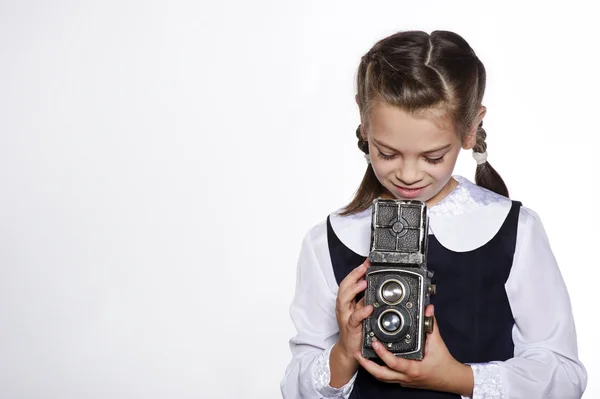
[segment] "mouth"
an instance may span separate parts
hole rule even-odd
[[[414,188],[410,188],[394,185],[400,195],[407,198],[413,198],[419,196],[427,186],[418,187]]]

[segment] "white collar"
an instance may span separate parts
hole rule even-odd
[[[458,184],[452,192],[434,206],[428,208],[428,213],[430,217],[445,216],[457,216],[470,213],[482,207],[499,202],[505,202],[510,203],[509,199],[494,192],[476,185],[467,179],[455,174],[454,179],[458,181]]]
[[[457,187],[441,201],[428,209],[428,213],[430,221],[430,234],[434,234],[437,240],[448,249],[458,252],[470,251],[480,247],[493,238],[502,225],[511,207],[511,200],[508,198],[476,185],[462,176],[453,176],[458,182]],[[370,238],[371,208],[357,214],[348,216],[341,216],[336,212],[330,215],[331,225],[339,239],[349,248],[362,256],[368,256]]]

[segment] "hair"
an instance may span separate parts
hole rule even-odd
[[[468,43],[458,34],[447,31],[435,31],[430,34],[420,31],[405,31],[394,34],[379,41],[361,58],[357,75],[357,93],[356,98],[360,113],[361,123],[356,131],[359,149],[365,153],[369,153],[368,143],[361,133],[368,127],[370,111],[375,103],[379,101],[395,106],[411,114],[417,114],[442,108],[463,141],[473,129],[481,109],[487,75],[484,66]],[[342,211],[342,215],[354,214],[368,209],[374,200],[384,192],[384,188],[378,180],[370,162],[361,183],[353,199]],[[485,162],[477,166],[475,176],[475,184],[507,197],[509,191],[501,177],[489,163]],[[486,149],[486,133],[481,122],[477,128],[474,152],[483,153]]]

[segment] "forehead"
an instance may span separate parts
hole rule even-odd
[[[445,111],[441,109],[433,109],[417,113],[409,113],[397,107],[378,101],[371,110],[369,118],[369,132],[375,139],[399,150],[412,151],[426,151],[436,146],[448,144],[459,139],[450,119]]]

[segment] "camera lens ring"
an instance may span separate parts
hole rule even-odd
[[[376,308],[372,315],[369,317],[371,329],[377,339],[383,342],[394,342],[398,341],[402,338],[414,328],[414,324],[413,316],[405,309],[401,307],[396,307],[385,306]],[[382,328],[383,327],[380,322],[382,314],[390,312],[388,311],[393,311],[400,314],[402,323],[400,324],[400,328],[391,333]]]
[[[379,315],[377,319],[379,330],[383,332],[388,335],[392,336],[396,334],[402,330],[405,325],[404,317],[398,310],[394,309],[387,309]],[[391,331],[386,328],[382,325],[382,321],[385,316],[390,313],[392,313],[399,317],[399,322],[398,327]]]
[[[396,305],[400,303],[406,296],[407,291],[406,286],[403,282],[398,279],[394,278],[389,278],[382,283],[379,288],[379,297],[381,301],[388,305]],[[389,298],[392,297],[393,299],[393,296],[385,292],[385,288],[394,283],[398,285],[401,291],[401,295],[394,300]]]

